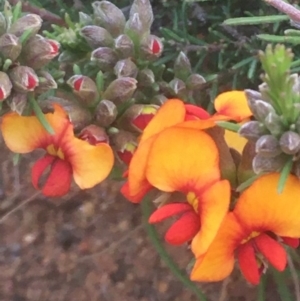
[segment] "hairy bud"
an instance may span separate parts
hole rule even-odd
[[[130,38],[130,37],[124,34],[122,34],[115,39],[114,46],[116,52],[120,58],[128,58],[133,56],[134,54],[134,46],[133,42]]]
[[[248,99],[248,104],[250,108],[251,111],[256,119],[263,122],[269,114],[270,113],[275,113],[275,111],[271,104],[267,102],[262,100],[258,100]]]
[[[111,101],[109,100],[102,100],[98,105],[96,109],[96,118],[97,124],[103,127],[107,127],[111,125],[115,120],[117,116],[118,112],[116,105]]]
[[[117,62],[114,68],[114,72],[117,77],[129,77],[136,78],[138,70],[137,66],[136,65],[132,60],[128,58],[128,59],[121,60]]]
[[[9,96],[10,96],[12,88],[12,84],[7,74],[3,72],[0,71],[0,102],[4,100]]]
[[[137,78],[138,82],[138,86],[143,87],[147,87],[152,86],[153,83],[155,83],[155,76],[152,70],[150,69],[143,69],[138,72]]]
[[[0,38],[0,52],[4,59],[9,59],[13,61],[15,61],[19,56],[22,50],[22,46],[19,40],[15,35],[7,33],[4,33]]]
[[[169,84],[170,88],[173,90],[174,94],[180,98],[185,98],[187,92],[185,83],[181,80],[177,78],[174,78]]]
[[[192,71],[191,65],[189,60],[182,50],[176,59],[174,65],[174,72],[175,76],[185,82],[190,75],[191,75]]]
[[[21,93],[25,93],[31,91],[33,91],[39,84],[39,80],[37,75],[33,69],[29,67],[25,66],[16,66],[9,72],[9,76],[12,83],[13,87],[17,92]]]
[[[35,89],[35,93],[40,94],[41,94],[48,91],[52,89],[56,89],[57,87],[57,83],[49,72],[42,70],[38,72],[37,73],[37,74],[39,78],[39,84],[37,88]]]
[[[141,21],[140,17],[138,13],[136,13],[132,15],[126,23],[125,28],[125,34],[129,36],[135,45],[139,45],[140,43],[141,38],[143,37],[145,33],[143,30],[143,25]]]
[[[27,105],[27,94],[23,93],[14,93],[7,99],[7,103],[12,111],[16,112],[20,115],[22,115]]]
[[[292,131],[286,131],[280,138],[279,143],[282,151],[287,154],[292,155],[296,154],[300,149],[300,136],[296,133]]]
[[[118,58],[115,52],[111,48],[105,47],[100,47],[96,49],[91,53],[91,61],[92,61],[96,62],[99,67],[102,71],[109,71],[113,68],[116,63],[118,59]]]
[[[192,90],[196,90],[201,88],[206,81],[203,76],[202,76],[198,74],[192,74],[187,78],[186,83],[186,85],[188,89]]]
[[[9,33],[13,34],[18,37],[21,37],[24,32],[28,30],[30,30],[30,35],[31,37],[38,33],[42,25],[42,19],[39,15],[33,14],[27,14],[14,22],[9,29],[8,32]]]
[[[274,136],[270,135],[262,135],[257,141],[255,147],[256,152],[264,156],[269,157],[273,157],[278,156],[282,152],[278,141]]]
[[[163,49],[163,44],[161,40],[161,39],[156,36],[152,35],[149,35],[142,39],[140,47],[140,55],[142,59],[149,60],[154,60],[161,56]]]
[[[268,133],[267,132],[266,129],[263,124],[257,121],[249,121],[242,125],[239,131],[239,134],[247,139],[256,141],[261,136]]]
[[[144,31],[149,31],[150,33],[150,29],[153,22],[153,14],[152,7],[149,0],[135,0],[132,5],[130,11],[130,16],[131,16],[137,13],[140,17]]]
[[[83,129],[81,131],[78,136],[81,140],[87,141],[89,144],[93,145],[97,145],[101,143],[109,143],[109,137],[108,137],[104,128],[92,124],[90,125],[89,125]]]
[[[81,29],[81,34],[85,39],[90,46],[94,49],[100,47],[112,47],[114,43],[113,37],[111,35],[106,29],[98,26],[93,25],[89,25],[84,27]]]
[[[284,126],[280,117],[275,113],[270,112],[272,113],[267,114],[269,115],[265,118],[264,123],[264,124],[268,130],[269,130],[272,135],[277,136],[281,134],[284,130]]]
[[[262,154],[258,154],[254,157],[253,162],[253,169],[256,174],[259,174],[265,172],[279,172],[284,166],[286,162],[286,156],[281,154],[281,155],[274,157],[268,157],[262,155]]]

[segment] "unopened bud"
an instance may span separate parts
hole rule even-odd
[[[115,43],[114,48],[116,52],[120,58],[128,58],[133,56],[134,54],[134,46],[133,42],[130,38],[130,37],[124,34],[122,34],[115,39]]]
[[[269,157],[273,157],[278,156],[282,152],[278,141],[274,136],[270,135],[262,135],[257,141],[255,147],[256,152],[264,156]]]
[[[1,11],[0,13],[0,36],[4,34],[6,32],[7,26],[7,22],[5,17]]]
[[[12,88],[12,84],[10,80],[10,79],[7,74],[1,71],[0,72],[0,102],[4,100],[9,96],[10,96]]]
[[[52,89],[56,89],[57,87],[57,83],[49,72],[42,70],[36,73],[39,77],[39,84],[35,91],[36,94],[41,94],[48,91]]]
[[[286,131],[280,138],[279,143],[281,148],[283,152],[287,154],[292,155],[296,154],[300,149],[300,136],[296,133],[292,131]]]
[[[142,39],[140,47],[140,55],[142,59],[147,60],[154,60],[161,56],[163,49],[163,44],[161,40],[161,39],[156,36],[152,35],[149,35]]]
[[[105,91],[103,95],[103,98],[109,100],[113,102],[117,105],[122,103],[125,102],[131,98],[137,87],[137,83],[136,79],[128,77],[123,77],[115,80],[111,82]]]
[[[135,0],[132,4],[130,11],[130,16],[134,15],[136,13],[139,15],[144,29],[146,31],[150,31],[151,26],[153,22],[153,14],[152,7],[149,0]]]
[[[284,129],[285,129],[281,119],[276,113],[269,113],[267,117],[265,118],[264,123],[265,127],[269,130],[272,135],[277,136],[283,133]]]
[[[153,105],[134,104],[126,110],[119,120],[118,125],[123,129],[131,131],[134,131],[138,133],[142,133],[145,128],[158,111],[159,107],[160,106],[154,105]]]
[[[118,59],[118,58],[115,52],[111,48],[105,47],[100,47],[96,49],[91,53],[91,61],[92,61],[96,62],[99,67],[102,71],[109,71],[113,68],[116,63]]]
[[[189,90],[196,90],[201,88],[206,81],[203,76],[202,76],[198,74],[192,74],[187,78],[186,83],[186,85]]]
[[[107,127],[111,125],[115,120],[117,116],[118,112],[116,105],[111,101],[109,100],[102,100],[98,105],[96,109],[96,118],[97,124],[103,127]]]
[[[176,77],[184,81],[185,82],[190,75],[191,75],[192,71],[191,65],[189,60],[185,54],[181,51],[174,63],[174,71],[175,77]]]
[[[92,48],[93,49],[100,47],[112,47],[114,43],[114,41],[110,33],[104,28],[97,26],[93,25],[89,25],[84,27],[81,29],[81,34]]]
[[[247,139],[256,141],[259,138],[263,135],[268,133],[267,132],[266,129],[263,124],[257,121],[249,121],[242,125],[240,129],[239,130],[239,134]]]
[[[90,78],[86,76],[82,75],[73,75],[67,82],[67,83],[73,90],[74,94],[78,96],[81,99],[83,103],[89,105],[93,105],[97,99],[99,95],[97,89],[96,83]]]
[[[101,26],[105,28],[111,33],[113,37],[115,37],[119,35],[123,32],[126,20],[124,15],[122,11],[117,6],[112,3],[108,1],[96,1],[92,3],[92,6],[94,10],[94,16],[96,24]]]
[[[33,91],[39,84],[39,80],[37,75],[33,69],[29,67],[25,66],[17,66],[13,68],[12,68],[10,72],[9,71],[9,76],[12,83],[13,87],[17,92],[24,93],[31,91]]]
[[[138,82],[138,86],[143,87],[147,87],[152,86],[152,85],[155,81],[155,76],[152,70],[150,69],[143,69],[138,72],[137,78]]]
[[[286,155],[281,154],[281,155],[274,157],[268,157],[262,155],[262,154],[258,154],[254,157],[253,162],[253,169],[256,174],[258,174],[266,172],[279,172],[284,166],[286,162]]]
[[[251,89],[248,89],[244,90],[246,97],[248,101],[252,101],[252,102],[254,101],[263,99],[262,96],[263,95],[259,92]]]
[[[249,107],[255,118],[259,121],[264,122],[264,121],[269,114],[270,113],[275,113],[275,111],[272,105],[269,103],[265,101],[261,100],[255,100],[248,98],[248,103]]]
[[[89,125],[83,129],[81,131],[78,136],[81,140],[87,141],[89,144],[93,145],[97,145],[101,143],[109,143],[109,137],[108,137],[104,128],[92,124],[90,125]]]
[[[21,37],[24,32],[28,30],[30,30],[30,35],[31,37],[38,33],[42,25],[42,19],[39,15],[33,14],[28,14],[16,20],[11,26],[7,32],[16,35],[14,36]]]
[[[174,92],[176,96],[178,96],[180,98],[184,98],[186,96],[186,92],[187,92],[185,83],[181,80],[177,78],[174,78],[169,84],[169,85]]]
[[[288,82],[292,84],[292,89],[294,93],[299,95],[300,89],[300,82],[298,74],[294,73],[296,74],[293,74],[289,75],[288,80]]]
[[[13,95],[6,100],[8,101],[6,101],[12,111],[16,112],[20,115],[22,115],[27,105],[27,94],[25,93],[13,93]]]
[[[155,104],[159,106],[163,105],[168,99],[167,97],[161,94],[159,94],[155,96],[151,99],[151,103]]]
[[[140,15],[136,13],[132,15],[126,23],[125,28],[125,34],[129,36],[135,45],[139,45],[140,43],[141,38],[143,37],[145,33],[143,30],[143,25],[139,16]]]
[[[123,130],[120,130],[119,132],[112,135],[111,137],[117,157],[119,160],[127,165],[129,165],[130,162],[135,151],[137,147],[137,140],[135,136],[131,133]]]
[[[128,58],[128,59],[121,60],[117,62],[114,68],[114,72],[117,77],[129,77],[136,78],[138,70],[137,66],[136,65],[132,60]]]
[[[93,20],[91,16],[88,14],[84,13],[80,11],[79,14],[79,22],[82,26],[91,25],[93,24]]]
[[[4,59],[9,59],[13,61],[15,61],[19,56],[22,50],[22,46],[19,40],[15,35],[6,33],[0,37],[0,52]]]
[[[261,93],[262,97],[262,99],[270,103],[272,103],[272,100],[269,95],[269,90],[270,92],[268,85],[265,83],[261,83],[263,84],[260,84],[258,88],[259,88],[259,92]]]

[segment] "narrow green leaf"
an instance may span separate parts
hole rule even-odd
[[[104,78],[102,70],[101,72],[100,70],[97,74],[96,78],[96,82],[98,93],[102,93],[104,88]]]
[[[281,301],[295,301],[292,297],[292,295],[286,283],[286,277],[283,272],[280,272],[275,269],[272,269],[273,278],[276,284],[276,287],[278,292],[280,296]]]
[[[21,157],[21,154],[17,153],[16,152],[13,156],[13,165],[16,166],[18,165]]]
[[[13,23],[21,16],[22,10],[22,3],[20,0],[14,7],[13,9],[12,22]]]
[[[37,102],[32,93],[29,93],[28,96],[30,104],[32,107],[38,119],[43,126],[46,130],[46,131],[52,135],[56,134],[55,133],[53,129],[50,124],[49,124]]]
[[[238,69],[246,65],[251,63],[252,62],[254,58],[253,57],[249,57],[247,58],[246,58],[232,66],[231,69],[234,70]]]
[[[32,30],[33,29],[28,29],[26,30],[25,30],[19,39],[19,40],[21,44],[25,44],[31,36]]]
[[[263,274],[260,281],[258,288],[258,292],[257,301],[265,301],[266,299],[266,286],[267,274]]]
[[[76,75],[81,75],[82,73],[80,66],[76,64],[74,64],[73,67],[73,73]]]
[[[223,24],[232,26],[245,25],[250,25],[261,24],[278,22],[282,21],[289,20],[289,17],[285,15],[272,15],[270,16],[248,17],[232,18],[228,19],[223,22]]]
[[[162,242],[154,226],[150,225],[148,222],[149,217],[151,213],[150,199],[145,198],[141,204],[142,213],[146,230],[150,239],[161,258],[166,264],[178,279],[197,296],[198,300],[207,301],[205,296],[195,283],[192,282],[182,271],[174,261],[169,255],[164,247]]]
[[[257,37],[258,38],[265,41],[269,42],[280,43],[287,43],[296,44],[300,44],[300,37],[294,36],[280,36],[268,34],[258,34]]]
[[[238,192],[241,192],[248,188],[255,180],[259,178],[262,174],[257,174],[259,175],[255,175],[251,177],[247,180],[245,181],[236,188],[237,193]]]
[[[220,121],[216,122],[217,125],[223,128],[234,132],[238,132],[241,126],[238,124],[230,122],[224,121]]]
[[[287,161],[280,174],[279,182],[278,183],[277,191],[280,195],[283,192],[285,185],[287,179],[289,175],[293,165],[293,160],[291,159]]]

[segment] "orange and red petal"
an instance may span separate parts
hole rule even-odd
[[[270,231],[280,236],[287,236],[292,238],[296,238],[300,237],[300,183],[297,177],[292,175],[289,175],[282,193],[278,193],[277,189],[280,175],[279,173],[274,173],[262,176],[258,179],[247,189],[240,196],[233,212],[245,227],[251,231],[258,231],[262,232],[266,231]]]
[[[193,211],[193,209],[191,205],[187,203],[170,203],[172,204],[167,204],[159,208],[153,212],[149,218],[148,222],[151,224],[157,223],[162,221],[172,216],[189,211]]]
[[[253,115],[249,108],[246,96],[244,92],[245,91],[232,90],[234,91],[225,92],[218,95],[214,102],[214,105],[217,112],[216,115],[221,115],[225,116],[230,119],[239,122]]]
[[[52,135],[49,134],[42,125],[36,116],[21,116],[16,113],[8,113],[3,117],[1,125],[1,130],[5,143],[10,150],[17,153],[27,153],[39,148],[44,148],[61,137],[69,126],[72,134],[74,132],[71,124],[60,106],[56,105],[54,113],[45,114],[45,117],[56,134]]]
[[[125,198],[133,203],[140,203],[148,192],[153,188],[148,182],[145,182],[143,186],[142,184],[139,188],[139,189],[138,193],[134,194],[132,194],[131,190],[130,190],[128,181],[126,181],[121,188],[121,192],[122,194]]]
[[[201,222],[201,229],[195,237],[192,242],[192,250],[196,257],[200,256],[205,253],[216,235],[223,220],[227,213],[229,208],[230,196],[230,185],[227,180],[223,180],[215,183],[208,188],[199,196],[197,196],[199,203],[199,208],[200,214],[199,218]]]
[[[208,119],[211,117],[209,113],[202,108],[191,104],[185,104],[186,113],[185,120],[193,120],[198,119],[203,120]]]
[[[146,176],[150,184],[159,189],[166,192],[181,191],[186,193],[199,191],[216,180],[220,179],[219,160],[219,155],[218,150],[213,140],[209,135],[202,131],[192,129],[176,127],[165,129],[165,130],[159,134],[152,145],[151,149],[148,154],[147,161]]]
[[[282,237],[281,238],[282,240],[284,244],[285,244],[293,248],[298,248],[299,244],[299,240],[298,238]]]
[[[193,239],[193,238],[199,230],[200,228],[200,221],[198,215],[193,211],[191,210],[184,213],[183,214],[168,230],[165,235],[165,239],[169,244],[174,245],[181,245]]]
[[[176,99],[170,99],[163,104],[156,114],[152,119],[144,130],[140,140],[142,142],[146,140],[150,137],[160,132],[166,128],[170,127],[184,121],[185,115],[186,110],[183,101]]]
[[[206,282],[211,282],[220,281],[224,279],[229,276],[233,269],[234,265],[234,252],[241,240],[245,235],[244,231],[234,215],[232,213],[228,213],[221,225],[217,234],[215,238],[204,255],[196,257],[196,262],[193,269],[191,273],[191,279],[195,281]],[[197,252],[194,248],[194,252],[197,253]]]
[[[32,181],[33,185],[36,189],[41,190],[44,195],[51,197],[57,197],[65,195],[69,192],[72,179],[72,168],[70,164],[66,161],[50,155],[46,155],[35,163],[32,169]],[[44,175],[46,172],[44,183],[39,183]]]
[[[90,145],[88,142],[75,138],[67,142],[65,146],[68,151],[68,155],[67,159],[71,163],[73,171],[73,176],[76,183],[81,189],[86,189],[94,187],[97,184],[105,180],[111,171],[114,163],[114,157],[113,152],[110,146],[105,143],[101,143],[97,145]]]

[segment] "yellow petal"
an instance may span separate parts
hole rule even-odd
[[[229,147],[234,149],[238,151],[241,154],[248,140],[243,137],[242,137],[237,133],[227,130],[225,132],[225,139]]]

